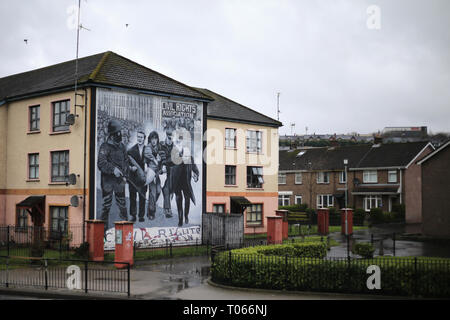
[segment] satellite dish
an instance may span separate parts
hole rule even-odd
[[[68,177],[68,184],[73,185],[75,185],[77,181],[77,177],[76,174],[70,174]]]
[[[69,114],[66,118],[66,124],[71,125],[73,125],[75,122],[75,115],[73,114]]]
[[[79,200],[78,196],[75,195],[71,197],[70,202],[71,206],[74,207],[78,207],[79,205]]]
[[[360,184],[360,180],[358,178],[354,178],[353,181],[354,185],[357,186]]]

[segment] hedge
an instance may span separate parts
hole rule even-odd
[[[354,253],[368,259],[373,258],[373,255],[375,251],[375,249],[371,243],[361,242],[359,242],[354,244],[352,251]]]
[[[237,253],[237,250],[219,253],[214,259],[211,270],[212,281],[218,283],[240,287],[253,288],[307,291],[362,293],[408,296],[439,297],[450,297],[450,259],[410,259],[401,258],[349,259],[294,258],[288,255],[282,256]],[[366,269],[373,264],[381,268],[381,290],[369,290],[366,285],[369,275]]]
[[[326,257],[327,253],[327,246],[325,242],[307,242],[299,242],[291,243],[280,245],[274,245],[258,246],[239,249],[233,250],[233,254],[248,254],[253,255],[276,256],[301,257],[322,258]]]

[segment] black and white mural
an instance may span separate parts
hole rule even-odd
[[[201,241],[202,187],[202,171],[203,105],[199,102],[171,100],[163,97],[103,89],[98,88],[96,99],[96,180],[95,184],[96,212],[95,219],[105,220],[105,249],[114,249],[114,221],[132,221],[134,225],[134,244],[139,247],[148,247],[170,242],[175,245]]]

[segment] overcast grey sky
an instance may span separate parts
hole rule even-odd
[[[350,132],[369,133],[381,130],[386,126],[427,126],[433,132],[450,132],[450,0],[349,0],[345,1],[333,0],[314,1],[290,0],[180,0],[155,1],[82,0],[81,23],[91,31],[82,30],[80,34],[80,57],[110,50],[189,85],[207,88],[276,119],[277,115],[277,92],[280,92],[280,120],[285,126],[279,130],[281,134],[290,133],[292,122],[298,134],[311,133],[345,133]],[[78,5],[78,0],[0,0],[0,26],[2,33],[0,40],[0,77],[74,59],[76,51],[76,19],[71,7]],[[378,6],[379,12],[367,9],[372,5]]]

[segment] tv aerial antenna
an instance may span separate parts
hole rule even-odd
[[[76,49],[75,70],[75,82],[74,89],[75,93],[74,102],[74,116],[70,117],[69,118],[69,124],[73,124],[75,120],[75,117],[79,117],[76,113],[77,106],[82,108],[85,106],[82,104],[77,104],[77,96],[85,97],[84,96],[84,94],[78,93],[77,94],[78,84],[78,67],[79,53],[80,31],[82,29],[84,29],[88,31],[92,31],[91,30],[85,27],[80,23],[81,7],[81,0],[78,0],[77,22],[77,36]]]

